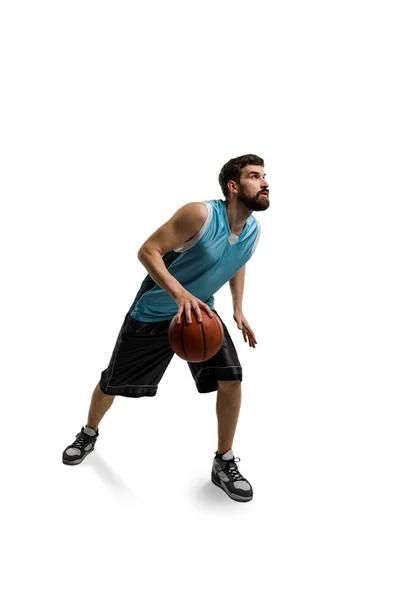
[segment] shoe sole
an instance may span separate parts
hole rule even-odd
[[[95,448],[92,448],[92,449],[86,452],[85,455],[80,458],[73,461],[68,461],[63,458],[62,460],[63,464],[73,466],[80,464]]]
[[[222,482],[218,481],[215,477],[213,471],[211,474],[211,481],[217,486],[223,490],[229,497],[235,501],[240,502],[247,502],[252,500],[253,499],[253,495],[250,497],[245,497],[239,496],[230,492],[224,487]]]

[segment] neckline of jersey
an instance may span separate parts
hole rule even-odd
[[[239,236],[238,236],[232,232],[231,232],[228,218],[227,213],[227,205],[226,201],[222,201],[223,203],[223,211],[225,224],[228,231],[228,238],[232,235],[236,236],[238,238],[238,242],[242,240],[246,230],[248,226],[248,219],[246,222]]]

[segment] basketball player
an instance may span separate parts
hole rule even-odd
[[[148,272],[135,299],[126,316],[119,334],[107,369],[102,372],[100,380],[93,392],[86,425],[76,436],[75,441],[63,452],[63,464],[78,465],[94,449],[99,433],[99,423],[112,404],[116,395],[132,397],[153,396],[157,393],[158,385],[174,354],[168,342],[168,327],[176,313],[178,322],[185,318],[190,324],[192,317],[202,321],[200,307],[212,318],[214,312],[214,295],[228,280],[232,296],[234,313],[233,317],[250,347],[256,348],[256,337],[242,311],[242,304],[245,276],[245,265],[255,251],[260,234],[260,225],[252,212],[266,210],[269,206],[269,192],[262,158],[250,154],[231,159],[221,169],[219,180],[225,199],[189,203],[183,206],[145,241],[138,253],[138,257]],[[211,478],[213,483],[220,487],[234,500],[243,502],[250,501],[254,495],[251,485],[239,472],[232,448],[241,402],[242,369],[234,345],[224,324],[224,343],[214,358],[201,363],[188,363],[198,391],[202,393],[217,392],[218,449],[213,460]]]

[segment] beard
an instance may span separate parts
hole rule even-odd
[[[254,211],[262,211],[266,210],[269,206],[270,202],[268,196],[262,196],[262,191],[253,196],[246,195],[242,193],[238,193],[238,198],[249,210]]]

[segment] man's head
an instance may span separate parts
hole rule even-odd
[[[234,196],[250,210],[259,211],[266,210],[269,206],[269,196],[268,183],[265,178],[264,165],[263,159],[256,155],[248,154],[230,160],[223,166],[219,175],[219,182],[227,202]]]

